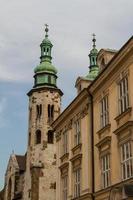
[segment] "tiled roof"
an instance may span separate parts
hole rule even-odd
[[[26,167],[26,158],[24,154],[24,156],[20,155],[15,155],[19,166],[20,170],[25,171]]]

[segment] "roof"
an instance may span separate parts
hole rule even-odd
[[[100,49],[108,52],[110,52],[115,53],[119,51],[115,49],[103,48],[104,49]]]
[[[20,155],[15,155],[16,157],[17,163],[18,161],[19,168],[20,170],[25,171],[26,167],[26,158],[24,154],[24,156]]]

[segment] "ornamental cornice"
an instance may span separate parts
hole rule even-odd
[[[99,141],[96,145],[97,148],[99,149],[103,146],[107,144],[110,146],[111,144],[111,136],[106,136],[106,137]]]
[[[133,121],[127,121],[127,122],[115,130],[116,131],[112,132],[118,136],[124,131],[130,127],[131,129],[133,126]]]
[[[82,90],[80,94],[71,102],[73,103],[70,103],[68,107],[64,110],[58,118],[51,124],[54,129],[58,128],[61,125],[59,124],[63,124],[64,120],[65,121],[70,117],[72,119],[74,118],[71,116],[75,111],[75,116],[76,114],[76,109],[80,107],[80,106],[85,103],[83,103],[83,99],[86,99],[87,97],[87,102],[89,105],[89,94],[87,90],[88,89],[83,89],[85,90]],[[82,110],[81,108],[80,110]]]

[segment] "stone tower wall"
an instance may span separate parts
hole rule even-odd
[[[33,200],[55,200],[55,187],[56,177],[56,154],[55,139],[55,135],[54,138],[53,143],[49,143],[48,140],[48,131],[52,129],[51,128],[50,124],[51,122],[48,118],[48,105],[54,105],[54,116],[53,120],[54,120],[59,116],[60,112],[60,108],[61,100],[60,95],[58,90],[49,90],[43,89],[45,90],[41,90],[33,92],[29,98],[29,128],[28,133],[29,137],[27,156],[26,170],[24,195],[25,194],[24,200],[32,199]],[[37,129],[41,131],[41,143],[37,144],[36,143],[36,133]],[[37,105],[42,105],[42,110],[41,117],[37,119]]]

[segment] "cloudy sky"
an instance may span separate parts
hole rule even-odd
[[[7,163],[10,155],[13,151],[17,154],[25,154],[27,143],[27,122],[28,98],[25,94],[33,87],[33,69],[39,62],[40,50],[39,46],[44,36],[44,24],[48,23],[50,28],[49,35],[54,46],[52,55],[53,57],[53,63],[58,69],[58,85],[64,93],[62,104],[63,108],[67,106],[69,102],[73,99],[76,94],[74,84],[77,76],[87,74],[89,64],[88,55],[91,45],[92,33],[96,33],[97,43],[97,48],[109,48],[118,49],[130,38],[133,33],[133,11],[132,13],[133,4],[133,0],[0,0],[0,133],[1,137],[0,142],[0,188],[2,188]]]

